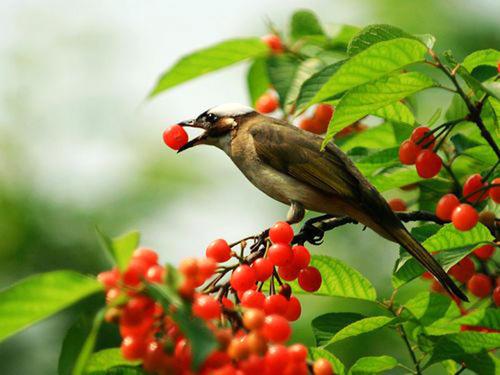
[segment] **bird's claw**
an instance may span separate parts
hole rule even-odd
[[[304,241],[305,242],[306,241],[314,245],[319,245],[323,243],[324,235],[324,231],[313,224],[311,223],[305,222],[300,232],[301,237]]]

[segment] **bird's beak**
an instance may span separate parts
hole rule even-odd
[[[194,120],[184,121],[179,123],[180,126],[187,127],[200,128],[205,130],[203,133],[189,141],[176,152],[179,153],[185,150],[193,147],[200,144],[203,144],[205,139],[208,137],[207,126],[207,124],[203,122],[197,122],[197,121],[193,119]]]

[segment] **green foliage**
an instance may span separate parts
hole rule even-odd
[[[316,339],[317,345],[326,346],[345,339],[351,337],[376,330],[385,326],[393,322],[395,318],[391,317],[383,316],[364,317],[356,314],[332,313],[320,316],[314,319],[312,323]]]
[[[328,131],[323,143],[324,146],[332,139],[335,134],[347,126],[368,115],[390,104],[422,90],[430,87],[434,84],[432,79],[418,72],[412,72],[403,74],[385,77],[357,86],[344,95],[339,102],[337,106],[335,115],[330,123]]]
[[[124,369],[130,370],[130,374],[143,373],[141,372],[135,372],[135,366],[139,365],[140,361],[129,361],[124,359],[119,348],[113,348],[109,349],[105,349],[92,354],[87,363],[84,374],[89,375],[101,375],[110,374],[115,369],[125,370]]]
[[[291,39],[297,40],[305,37],[316,36],[323,36],[324,34],[323,30],[318,20],[312,11],[303,10],[296,12],[292,15],[290,29]]]
[[[92,319],[88,316],[82,316],[69,330],[64,340],[59,359],[58,370],[59,375],[70,375],[68,374],[78,375],[83,374],[86,367],[87,363],[93,352],[97,337],[99,331],[104,318],[104,310],[102,309]]]
[[[330,99],[336,95],[360,85],[373,81],[413,63],[424,60],[426,49],[422,44],[415,40],[403,38],[390,40],[381,42],[373,45],[346,61],[338,70],[321,88],[309,103],[309,105]]]
[[[458,231],[452,224],[446,224],[436,233],[423,242],[424,247],[431,252],[437,252],[435,257],[445,270],[448,270],[455,264],[478,247],[485,243],[493,240],[493,237],[487,228],[481,224],[476,225],[472,230],[465,232]],[[424,271],[423,267],[413,258],[404,252],[396,264],[392,280],[394,287],[399,287],[422,274]]]
[[[72,271],[55,271],[29,277],[0,292],[0,342],[21,330],[43,319],[52,315],[85,298],[102,290],[100,283],[94,278],[88,277]]]
[[[267,71],[266,60],[263,58],[259,58],[254,60],[249,69],[247,75],[247,83],[250,100],[251,104],[254,106],[258,98],[268,90],[270,85],[268,76]]]
[[[349,371],[349,375],[361,375],[376,374],[384,372],[392,369],[397,366],[398,363],[396,359],[390,356],[380,356],[378,357],[364,357],[357,360],[355,364],[351,367]]]
[[[104,248],[118,266],[120,270],[125,270],[132,256],[133,251],[138,247],[140,239],[140,233],[136,231],[131,232],[123,235],[119,237],[111,239],[97,228],[97,233],[101,243]]]
[[[162,92],[187,81],[200,76],[217,70],[247,59],[264,55],[267,51],[267,47],[259,38],[250,38],[246,39],[240,39],[228,40],[215,45],[195,52],[185,56],[182,58],[162,75],[153,89],[150,96],[154,96]]]

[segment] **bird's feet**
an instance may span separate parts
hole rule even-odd
[[[314,245],[319,245],[323,242],[324,236],[324,231],[314,224],[325,218],[321,216],[321,220],[317,220],[320,218],[314,218],[306,221],[303,225],[299,233],[300,238],[303,243],[308,242]]]

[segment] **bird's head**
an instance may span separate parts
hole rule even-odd
[[[190,127],[204,129],[203,133],[188,142],[177,151],[180,152],[201,144],[206,144],[220,146],[223,141],[229,139],[232,131],[237,129],[244,121],[254,114],[258,114],[251,108],[240,104],[232,103],[222,104],[206,111],[201,114],[195,119],[181,122],[179,125],[186,127]]]

